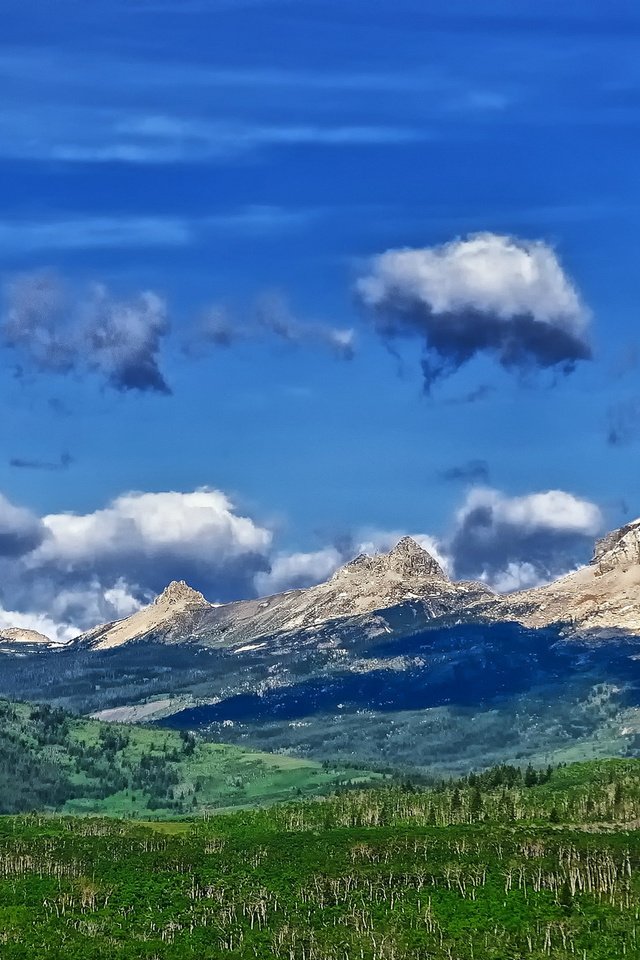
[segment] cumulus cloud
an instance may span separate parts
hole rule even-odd
[[[328,350],[340,359],[352,359],[355,352],[355,333],[353,329],[334,326],[323,322],[302,319],[295,315],[285,297],[281,293],[270,292],[262,294],[248,312],[248,318],[242,319],[234,317],[227,307],[216,304],[207,309],[185,345],[186,353],[197,356],[205,354],[209,348],[229,348],[242,342],[267,340],[279,342],[297,347],[318,348]]]
[[[392,249],[371,259],[367,272],[357,280],[356,291],[361,302],[373,315],[377,330],[387,341],[402,337],[419,338],[425,347],[422,364],[426,390],[478,354],[492,354],[505,369],[555,368],[568,373],[578,361],[592,357],[588,337],[589,315],[574,285],[564,271],[553,249],[545,243],[484,232],[433,247]]]
[[[472,483],[487,483],[489,479],[489,468],[486,461],[479,459],[472,459],[460,464],[455,465],[440,471],[439,476],[443,481],[453,483],[457,482]]]
[[[16,277],[5,286],[3,310],[0,316],[0,342],[12,349],[23,369],[60,374],[95,372],[115,390],[168,393],[170,389],[160,368],[160,351],[163,339],[169,330],[165,301],[152,291],[145,291],[129,299],[121,300],[113,296],[104,285],[96,284],[83,291],[72,290],[58,275],[50,271],[37,271]]]
[[[259,595],[273,594],[287,590],[302,588],[319,583],[329,578],[335,570],[345,562],[343,553],[334,546],[329,546],[319,550],[308,552],[276,553],[270,562],[270,570],[257,573],[255,580],[255,585]]]
[[[253,556],[258,564],[270,548],[272,533],[249,518],[238,514],[230,498],[218,490],[203,488],[192,492],[129,493],[118,497],[104,508],[88,514],[67,513],[47,515],[41,519],[49,534],[27,562],[33,567],[57,565],[67,570],[93,571],[100,576],[127,571],[127,579],[146,584],[151,589],[160,589],[180,570],[209,589],[239,575],[234,567],[240,559],[245,567]]]
[[[602,514],[595,504],[565,491],[553,490],[512,497],[492,488],[480,487],[470,491],[456,514],[453,532],[446,546],[457,577],[484,580],[500,590],[533,585],[561,574],[576,566],[602,528]]]
[[[172,579],[186,579],[213,600],[228,600],[252,595],[255,574],[268,569],[272,546],[272,531],[239,511],[229,496],[217,490],[203,488],[191,492],[129,493],[116,498],[106,506],[91,513],[55,513],[40,518],[0,498],[0,607],[31,616],[45,614],[62,629],[79,630],[126,616],[151,599]]]

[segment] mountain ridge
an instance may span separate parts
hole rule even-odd
[[[596,540],[591,562],[550,583],[510,594],[496,594],[483,582],[452,580],[433,556],[412,537],[402,537],[390,551],[373,554],[360,554],[338,568],[327,581],[304,589],[293,589],[269,596],[220,604],[212,603],[184,581],[173,581],[148,605],[121,620],[99,625],[81,634],[65,646],[102,650],[145,639],[169,643],[186,643],[243,647],[272,636],[312,630],[349,618],[371,615],[410,602],[420,603],[425,620],[446,616],[493,622],[511,620],[531,628],[561,625],[568,636],[640,634],[640,517]],[[31,644],[47,646],[46,637],[11,628],[0,630],[0,642],[9,650],[30,638]]]

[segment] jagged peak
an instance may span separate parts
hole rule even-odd
[[[640,565],[640,518],[638,518],[613,531],[596,541],[593,557],[591,563],[597,567],[600,574],[615,569],[625,570],[634,565]]]
[[[372,556],[362,553],[358,555],[338,570],[334,575],[332,579],[367,571],[380,572],[386,569],[407,578],[417,577],[447,580],[449,579],[433,556],[414,539],[409,536],[404,536],[398,542],[388,553],[382,553]]]
[[[439,579],[448,580],[448,577],[434,557],[411,536],[402,537],[388,555],[389,560],[394,567],[407,575],[422,575]]]
[[[173,581],[158,595],[154,601],[154,605],[167,604],[196,604],[201,605],[208,604],[203,594],[189,586],[184,580],[180,581]]]

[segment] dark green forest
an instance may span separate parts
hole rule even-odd
[[[0,818],[0,955],[7,960],[139,960],[286,958],[290,960],[510,960],[548,957],[605,960],[639,956],[640,836],[635,828],[640,814],[640,762],[597,761],[540,771],[506,766],[427,788],[406,781],[356,791],[343,789],[329,799],[295,801],[262,809],[148,824],[109,819],[29,815]]]

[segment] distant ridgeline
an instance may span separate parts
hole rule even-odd
[[[44,702],[108,720],[154,723],[182,730],[197,730],[214,741],[346,765],[413,770],[438,775],[453,775],[506,762],[539,766],[607,756],[635,756],[640,742],[640,521],[635,521],[599,540],[590,564],[545,587],[500,597],[482,583],[451,580],[433,557],[411,538],[404,537],[389,553],[356,557],[320,585],[257,599],[215,606],[182,581],[170,584],[151,605],[118,622],[98,626],[64,647],[25,631],[5,631],[1,638],[0,693],[10,699]]]

